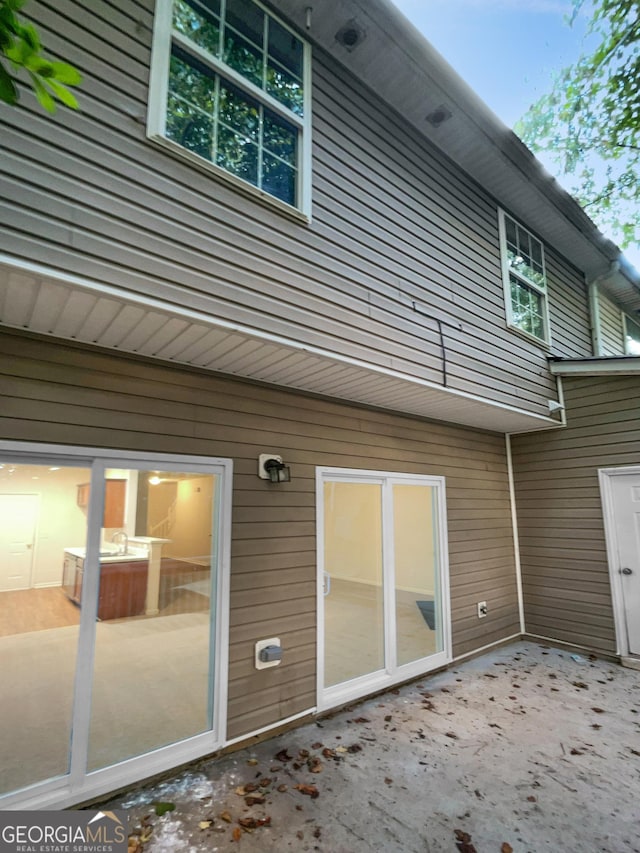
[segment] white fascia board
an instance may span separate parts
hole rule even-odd
[[[551,362],[549,366],[553,376],[575,376],[626,375],[631,376],[640,374],[640,356],[616,356],[596,359],[587,359],[572,361]]]

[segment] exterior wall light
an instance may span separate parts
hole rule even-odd
[[[258,477],[268,480],[273,483],[290,482],[290,468],[283,463],[281,456],[271,453],[260,454],[258,461]]]

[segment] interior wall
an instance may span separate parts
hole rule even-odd
[[[324,501],[325,525],[325,569],[332,578],[378,586],[382,586],[382,539],[381,488],[380,484],[362,483],[329,482],[325,484]]]
[[[61,467],[56,471],[50,471],[48,466],[24,466],[18,465],[12,475],[0,477],[0,494],[36,494],[40,496],[40,512],[37,526],[34,550],[31,586],[38,587],[59,586],[62,582],[64,549],[68,547],[84,547],[86,543],[86,514],[77,504],[77,486],[88,481],[91,472],[87,469]]]
[[[393,488],[394,512],[394,536],[395,580],[396,588],[406,591],[434,596],[436,560],[435,558],[433,488],[426,486],[395,484]]]

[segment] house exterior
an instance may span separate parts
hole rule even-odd
[[[631,619],[638,614],[637,549],[632,536],[640,472],[638,377],[640,279],[619,252],[388,1],[256,2],[252,0],[61,0],[29,4],[46,48],[82,70],[81,110],[45,117],[26,92],[19,108],[1,108],[0,407],[0,578],[5,730],[17,733],[0,745],[0,807],[64,807],[435,669],[526,633],[634,661],[640,654]]]

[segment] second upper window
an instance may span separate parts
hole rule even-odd
[[[308,214],[308,159],[310,127],[309,47],[297,35],[253,0],[158,0],[151,87],[149,135],[184,150],[267,195]]]
[[[543,244],[537,238],[503,211],[500,211],[500,227],[503,279],[504,283],[508,325],[544,343],[549,343],[549,329],[546,275]]]

